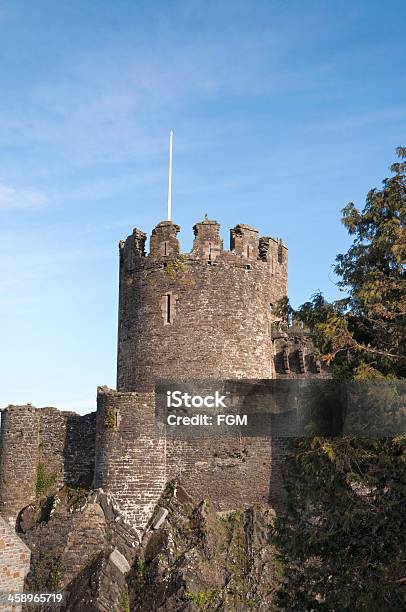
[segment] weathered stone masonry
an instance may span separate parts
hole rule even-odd
[[[0,593],[13,592],[22,592],[23,590],[25,577],[29,571],[31,554],[28,548],[15,533],[13,528],[8,525],[4,519],[0,515]],[[2,605],[0,609],[4,612],[16,612],[21,609],[21,606],[13,605]]]
[[[95,481],[94,485],[112,493],[129,522],[138,527],[143,527],[147,522],[166,482],[166,441],[158,436],[155,430],[155,418],[154,397],[153,393],[122,393],[101,386],[98,390]]]
[[[2,411],[0,435],[0,514],[14,523],[19,511],[26,505],[35,500],[36,490],[36,475],[39,456],[39,411],[30,406],[10,406]]]
[[[146,525],[167,481],[173,479],[181,481],[188,491],[198,499],[203,498],[214,501],[221,510],[228,510],[248,506],[254,503],[278,503],[282,485],[279,461],[273,459],[275,452],[278,458],[284,451],[283,441],[266,438],[234,438],[177,440],[160,437],[155,425],[154,393],[118,392],[101,386],[98,390],[98,412],[97,423],[95,485],[113,494],[116,501],[128,521],[141,530]]]
[[[283,439],[253,438],[206,440],[163,440],[157,436],[154,427],[154,383],[158,378],[181,379],[266,379],[278,377],[306,377],[319,375],[318,364],[312,355],[312,342],[301,329],[277,331],[273,311],[276,302],[287,294],[287,249],[280,239],[260,238],[256,230],[246,225],[238,225],[230,231],[230,251],[224,251],[218,223],[207,219],[193,227],[195,236],[192,253],[181,254],[177,235],[180,227],[169,221],[161,222],[152,232],[149,255],[145,251],[146,235],[138,228],[124,241],[120,242],[120,275],[117,392],[104,388],[99,389],[95,484],[113,492],[127,517],[143,529],[167,479],[176,478],[196,497],[210,499],[223,509],[232,509],[258,502],[279,504],[282,496],[281,468],[286,450]],[[105,414],[109,410],[113,415],[107,428]]]
[[[192,253],[181,254],[177,237],[179,227],[171,222],[160,223],[152,233],[150,255],[145,255],[145,234],[136,229],[126,241],[120,243],[120,283],[117,386],[119,391],[152,391],[157,378],[264,378],[272,377],[272,349],[271,324],[273,319],[271,305],[287,294],[287,249],[279,239],[259,238],[257,230],[245,225],[238,225],[231,232],[231,251],[224,251],[217,222],[206,220],[194,226],[195,237]]]
[[[54,408],[38,408],[28,405],[26,406],[9,406],[2,410],[0,437],[0,514],[6,518],[13,524],[20,510],[35,501],[39,469],[56,487],[65,484],[91,484],[93,480],[94,466],[95,430],[95,413],[82,416],[69,412],[62,412]]]

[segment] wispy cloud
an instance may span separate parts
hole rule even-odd
[[[309,87],[309,76],[302,78],[300,69],[282,70],[277,66],[277,56],[286,45],[280,35],[269,36],[262,32],[260,37],[248,34],[236,47],[231,47],[219,39],[187,42],[170,49],[170,62],[167,56],[168,49],[159,49],[112,46],[102,50],[82,52],[62,62],[59,71],[50,78],[48,74],[27,85],[23,104],[11,106],[1,95],[0,132],[5,141],[15,144],[16,140],[41,148],[46,146],[47,156],[51,151],[61,165],[61,157],[70,168],[85,167],[96,162],[124,162],[129,159],[149,159],[162,151],[162,135],[171,127],[182,125],[182,132],[187,140],[187,123],[194,123],[190,138],[195,137],[197,115],[199,119],[199,147],[203,147],[202,138],[206,132],[213,143],[215,123],[224,131],[231,130],[234,119],[214,116],[207,112],[210,105],[232,97],[247,99],[253,96],[279,95],[283,91]],[[318,83],[315,74],[312,85]]]
[[[310,123],[306,126],[308,131],[313,131],[316,129],[324,131],[335,131],[350,130],[360,128],[369,127],[373,125],[384,123],[401,121],[406,118],[406,109],[403,107],[390,107],[383,109],[351,115],[345,117],[337,115],[335,118],[320,121],[316,123]]]
[[[31,209],[43,207],[47,203],[47,199],[45,195],[39,191],[32,189],[17,188],[0,183],[0,210],[17,209]]]
[[[0,249],[0,272],[2,279],[0,290],[0,295],[3,305],[7,303],[12,305],[37,302],[44,299],[50,285],[56,288],[63,274],[71,271],[73,267],[81,264],[85,261],[93,261],[100,262],[107,256],[101,247],[91,249],[81,246],[59,249],[55,246],[45,242],[47,246],[42,246],[34,243],[27,238],[26,244],[23,240],[14,240],[14,246],[7,246],[7,241],[2,237],[5,243]],[[18,253],[14,250],[17,242],[19,247]]]

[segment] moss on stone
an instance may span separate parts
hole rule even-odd
[[[195,603],[200,610],[209,611],[213,610],[216,603],[220,595],[220,591],[211,589],[204,591],[200,591],[194,592],[188,591],[184,594],[183,599],[190,602]],[[217,607],[214,609],[218,609]]]
[[[104,424],[105,428],[109,429],[113,429],[116,427],[117,419],[117,411],[115,408],[109,407],[106,411],[104,417]]]
[[[48,472],[43,464],[40,460],[37,465],[36,480],[36,493],[38,497],[45,495],[53,486],[56,482],[57,478],[57,474],[54,472]]]
[[[136,573],[141,575],[142,576],[144,575],[146,567],[146,563],[145,562],[141,557],[137,557],[134,563],[134,569]]]
[[[61,590],[63,582],[63,578],[59,562],[56,562],[51,568],[47,582],[47,586],[51,592],[58,592]]]
[[[181,255],[175,259],[172,259],[166,262],[164,266],[164,270],[166,274],[170,279],[184,284],[187,282],[190,270],[190,267],[186,260],[185,256]]]
[[[120,612],[130,612],[129,593],[128,586],[126,585],[125,584],[119,598],[118,605]]]

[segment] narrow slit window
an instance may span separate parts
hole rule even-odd
[[[163,320],[163,325],[169,325],[173,324],[174,319],[176,312],[176,307],[177,295],[172,293],[173,292],[169,292],[161,295],[159,302],[160,310]]]
[[[278,245],[278,263],[281,264],[283,263],[283,251],[282,244],[279,240]]]
[[[211,260],[212,250],[212,245],[209,241],[208,250],[208,259]]]
[[[168,255],[167,248],[167,243],[165,240],[164,245],[164,256],[167,256]]]
[[[251,257],[250,256],[250,248],[248,244],[247,246],[247,258]]]

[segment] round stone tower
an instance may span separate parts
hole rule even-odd
[[[280,239],[259,236],[257,230],[242,224],[235,226],[230,233],[230,251],[223,250],[223,242],[219,234],[219,224],[206,218],[194,226],[194,241],[191,253],[181,254],[177,237],[180,227],[169,221],[160,222],[152,232],[149,255],[145,253],[146,234],[136,228],[126,241],[120,241],[120,279],[117,384],[118,391],[151,391],[157,378],[201,379],[268,378],[274,377],[271,333],[272,307],[281,298],[287,295],[287,249]]]

